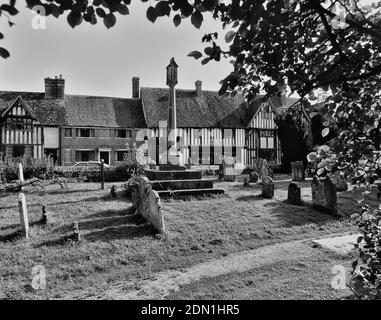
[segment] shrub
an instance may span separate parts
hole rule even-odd
[[[362,213],[355,215],[357,218],[357,224],[362,235],[357,240],[357,246],[359,250],[359,257],[353,264],[353,272],[354,276],[352,289],[360,299],[381,299],[381,218],[381,205],[372,211],[367,204],[363,204],[362,209]]]
[[[8,183],[18,179],[18,166],[21,161],[23,167],[24,179],[38,178],[41,179],[52,179],[55,165],[53,160],[50,156],[42,159],[28,158],[22,158],[18,159],[14,158],[6,158],[4,161],[0,159],[0,178],[3,183]]]

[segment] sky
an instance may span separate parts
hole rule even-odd
[[[196,80],[201,80],[204,89],[217,91],[220,87],[219,82],[232,71],[233,66],[226,59],[219,62],[211,62],[203,66],[200,61],[186,56],[193,50],[203,51],[204,46],[200,41],[205,33],[219,31],[221,40],[225,34],[218,22],[213,20],[210,14],[205,15],[202,27],[198,30],[191,25],[190,19],[183,20],[179,27],[173,26],[172,17],[158,18],[154,24],[146,19],[146,10],[151,2],[133,1],[129,7],[130,15],[125,16],[117,15],[117,24],[108,31],[100,18],[96,26],[84,22],[73,30],[66,21],[66,14],[58,19],[50,16],[46,18],[46,30],[36,30],[32,28],[33,13],[25,7],[25,2],[20,0],[15,3],[20,13],[12,18],[16,25],[10,28],[5,18],[0,19],[0,30],[4,33],[5,37],[0,44],[10,52],[11,56],[7,59],[0,59],[0,90],[44,92],[44,78],[62,74],[66,81],[64,93],[119,97],[131,97],[131,80],[134,75],[140,77],[140,86],[153,87],[166,87],[166,67],[173,56],[178,64],[178,88],[193,89]]]

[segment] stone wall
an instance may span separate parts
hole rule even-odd
[[[164,221],[164,217],[162,211],[162,207],[159,195],[156,191],[152,190],[151,183],[147,177],[136,177],[133,182],[133,188],[132,195],[133,207],[137,210],[137,214],[143,216],[146,220],[150,222],[155,229],[161,234],[166,235],[165,225]]]

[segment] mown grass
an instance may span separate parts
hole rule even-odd
[[[347,218],[339,219],[317,211],[308,205],[311,197],[309,183],[301,183],[303,197],[308,204],[302,207],[288,205],[284,201],[287,196],[287,182],[277,182],[275,199],[265,200],[260,197],[260,185],[245,187],[241,181],[234,183],[217,183],[216,187],[225,189],[228,196],[200,201],[179,201],[165,202],[163,208],[170,237],[165,241],[160,239],[146,222],[129,211],[131,204],[121,194],[114,200],[108,195],[112,184],[106,184],[106,191],[101,191],[98,184],[69,184],[68,189],[61,189],[57,186],[50,186],[44,196],[27,189],[26,194],[30,221],[39,221],[41,214],[41,203],[47,203],[49,222],[47,226],[36,224],[30,228],[30,239],[14,238],[10,237],[17,231],[19,219],[16,194],[0,197],[0,299],[58,299],[78,290],[89,294],[98,293],[116,283],[125,283],[127,289],[136,287],[141,279],[149,279],[154,273],[169,269],[182,269],[203,261],[224,256],[230,253],[255,248],[273,243],[306,238],[317,238],[327,234],[356,231],[355,227],[348,217],[357,210],[358,205],[351,192],[339,194],[339,208]],[[31,271],[35,265],[43,265],[47,273],[47,286],[45,290],[35,291],[31,288]],[[78,220],[83,241],[78,244],[61,241],[62,237],[71,232],[71,225],[74,220]],[[371,198],[376,201],[372,193]]]

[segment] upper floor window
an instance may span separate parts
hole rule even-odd
[[[95,131],[94,129],[84,128],[79,128],[74,130],[76,130],[76,137],[82,137],[91,138],[95,137]]]
[[[111,138],[112,136],[112,130],[108,129],[98,129],[97,132],[97,137],[100,138]]]
[[[70,128],[65,128],[64,131],[64,137],[72,137],[72,129]]]
[[[32,123],[30,119],[14,118],[8,118],[6,124],[6,129],[9,130],[30,131],[32,131]]]
[[[115,129],[114,132],[114,137],[117,138],[131,138],[132,136],[132,130],[120,129]]]

